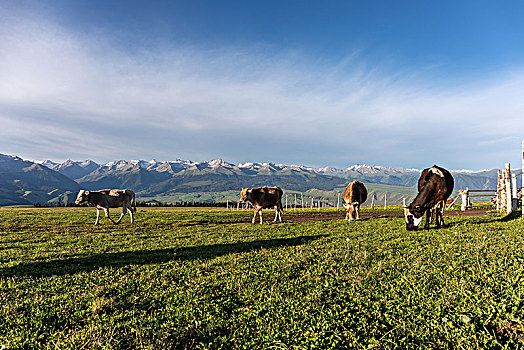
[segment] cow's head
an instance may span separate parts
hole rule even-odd
[[[404,211],[406,224],[406,229],[409,231],[415,231],[421,223],[424,215],[424,209],[420,206],[416,206],[410,205],[404,207]]]
[[[75,201],[75,205],[76,203],[77,205],[84,202],[88,201],[88,199],[89,191],[85,190],[80,190]]]
[[[251,192],[252,191],[248,188],[242,188],[241,193],[241,197],[239,201],[239,202],[243,203],[249,200],[249,196]]]
[[[353,202],[349,203],[345,202],[347,203],[343,203],[344,208],[345,208],[349,215],[349,220],[355,220],[356,218],[356,212],[355,208],[357,204],[358,206],[358,202]]]

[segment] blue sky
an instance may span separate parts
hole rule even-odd
[[[515,1],[263,1],[0,1],[0,125],[0,152],[38,160],[92,159],[101,162],[117,159],[189,159],[197,161],[219,158],[232,162],[259,161],[343,168],[356,163],[424,168],[435,163],[453,169],[478,169],[502,167],[506,161],[520,167],[520,149],[524,134],[524,38],[523,3]]]

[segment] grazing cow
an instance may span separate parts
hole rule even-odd
[[[416,230],[421,223],[424,215],[426,215],[425,229],[429,229],[432,213],[435,215],[435,223],[437,228],[441,228],[445,227],[443,216],[446,201],[452,192],[454,185],[454,180],[451,174],[445,169],[435,166],[423,170],[418,182],[418,194],[411,204],[404,207],[406,225],[406,229],[411,231]]]
[[[255,210],[252,222],[254,225],[257,213],[259,213],[260,217],[260,224],[264,223],[263,222],[262,217],[262,209],[267,208],[276,208],[276,213],[274,221],[276,222],[277,218],[282,222],[281,214],[283,211],[282,203],[281,201],[283,193],[282,189],[278,187],[265,187],[253,188],[254,189],[246,188],[242,188],[240,202],[244,202],[249,201],[254,206]]]
[[[343,205],[346,209],[347,213],[345,219],[349,221],[356,220],[360,219],[360,205],[366,201],[367,197],[367,190],[365,186],[360,181],[354,180],[347,186],[343,194],[343,198],[345,202]]]
[[[95,226],[99,223],[100,211],[104,209],[105,216],[114,224],[119,224],[126,212],[126,209],[129,213],[131,218],[131,223],[133,223],[133,212],[136,211],[135,194],[132,190],[127,189],[123,190],[117,189],[106,189],[108,190],[92,191],[80,190],[77,197],[75,204],[86,202],[91,205],[97,208],[97,217],[95,222]],[[122,212],[120,217],[116,222],[110,217],[109,208],[117,208],[122,206]],[[132,202],[135,206],[134,211],[131,205]]]

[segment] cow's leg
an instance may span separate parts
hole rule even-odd
[[[100,212],[100,209],[97,208],[97,215],[95,223],[96,226],[99,222]]]
[[[436,224],[438,228],[445,228],[446,226],[443,219],[443,214],[445,207],[445,202],[442,202],[436,211]]]
[[[131,223],[135,222],[134,221],[134,217],[133,210],[131,206],[131,205],[130,203],[127,209],[127,211],[128,211],[131,218]]]
[[[256,219],[256,216],[258,212],[260,209],[261,208],[256,207],[254,213],[253,219],[252,220],[252,224],[254,224]]]
[[[442,226],[443,221],[441,217],[441,214],[439,209],[437,209],[435,213],[436,218],[435,222],[435,226],[438,228],[441,228]]]
[[[360,204],[357,204],[355,209],[356,211],[356,220],[359,220],[360,218]]]
[[[108,207],[104,207],[103,209],[106,217],[114,224],[116,224],[116,223],[110,216],[109,209]]]
[[[127,210],[127,206],[124,204],[122,208],[122,212],[119,218],[116,222],[116,224],[119,224],[124,216]]]
[[[434,208],[433,210],[435,218],[435,224],[436,228],[440,228],[440,207],[438,203]]]
[[[354,221],[355,219],[355,215],[356,215],[355,211],[355,207],[352,205],[353,206],[349,207],[348,212],[349,212],[349,216],[348,220],[350,221]]]
[[[446,228],[447,227],[445,223],[444,224],[443,214],[445,210],[445,202],[442,203],[441,212],[441,226],[442,228]]]
[[[276,213],[274,221],[276,222],[278,217],[278,219],[281,223],[282,221],[281,213],[283,210],[281,204],[277,203],[276,207],[275,205]]]
[[[424,229],[428,230],[430,227],[431,219],[432,215],[432,211],[431,209],[427,209],[425,214],[426,216],[426,222],[424,228]]]
[[[263,222],[262,215],[262,211],[263,211],[261,207],[259,211],[260,220],[260,224],[264,223]]]

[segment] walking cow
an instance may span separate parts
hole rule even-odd
[[[435,165],[434,166],[423,170],[418,182],[418,193],[412,203],[405,207],[404,211],[405,213],[406,229],[411,231],[416,230],[421,223],[424,215],[426,215],[426,222],[424,228],[429,230],[432,214],[432,212],[435,216],[435,223],[437,228],[444,228],[445,224],[443,219],[443,215],[446,201],[453,191],[454,185],[454,180],[450,172],[445,169]]]
[[[94,191],[80,190],[76,199],[75,204],[86,202],[90,205],[94,206],[97,210],[97,217],[95,222],[95,226],[99,223],[100,211],[104,209],[105,216],[114,224],[119,224],[127,210],[129,212],[132,224],[134,220],[132,212],[136,211],[135,194],[132,190],[127,189],[123,190],[119,189],[108,189],[106,190]],[[120,217],[116,222],[110,217],[109,208],[117,208],[122,206],[122,212]],[[135,206],[134,211],[131,205],[132,202]]]
[[[343,205],[346,209],[346,215],[345,219],[351,221],[360,219],[360,205],[366,201],[367,197],[367,190],[365,186],[360,181],[354,180],[347,186],[343,194],[343,198],[345,202]]]
[[[244,202],[249,201],[254,206],[255,210],[252,222],[254,225],[257,213],[259,213],[260,217],[260,224],[264,223],[263,222],[262,217],[262,209],[267,208],[276,208],[276,213],[274,221],[276,222],[277,218],[282,222],[281,214],[283,210],[281,199],[283,194],[282,188],[278,187],[269,187],[266,186],[262,187],[250,189],[248,188],[242,188],[240,202]]]

